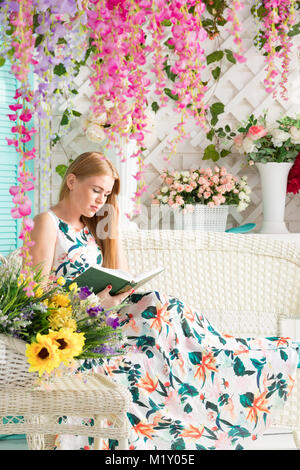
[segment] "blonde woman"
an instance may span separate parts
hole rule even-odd
[[[130,449],[246,449],[252,441],[265,432],[276,409],[282,407],[287,398],[295,376],[298,360],[296,345],[285,338],[278,343],[278,338],[240,339],[220,334],[202,314],[178,299],[161,292],[127,293],[111,296],[108,287],[98,294],[105,307],[115,306],[127,298],[127,304],[118,310],[119,320],[129,344],[129,351],[124,358],[107,359],[97,366],[97,370],[110,375],[129,389],[132,394],[133,402],[128,416],[131,426]],[[70,166],[63,181],[58,203],[51,210],[36,216],[32,239],[36,242],[31,251],[34,264],[43,263],[44,274],[48,277],[53,270],[56,275],[74,279],[92,264],[99,263],[111,268],[127,268],[121,246],[118,230],[118,207],[117,198],[120,188],[119,176],[113,165],[99,153],[88,152],[79,156]],[[63,449],[91,449],[94,441],[78,436],[58,436],[55,447]],[[116,442],[110,440],[103,446],[113,448]]]

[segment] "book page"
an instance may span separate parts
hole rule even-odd
[[[99,270],[120,278],[127,280],[130,282],[132,281],[133,277],[130,273],[117,269],[104,268],[104,267],[96,265],[93,266],[93,267]]]
[[[135,282],[138,283],[144,280],[145,279],[151,278],[158,274],[164,270],[164,267],[159,267],[152,270],[150,270],[146,272],[138,274],[134,279]]]

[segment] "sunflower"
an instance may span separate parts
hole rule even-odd
[[[56,346],[57,345],[61,360],[63,361],[65,365],[68,365],[68,362],[81,353],[83,348],[84,342],[84,334],[75,332],[70,328],[62,328],[58,331],[50,331],[49,336]]]
[[[45,371],[50,374],[53,369],[58,367],[61,361],[60,355],[58,351],[58,347],[52,340],[48,335],[42,335],[38,333],[36,337],[36,342],[30,343],[32,344],[27,344],[25,353],[27,357],[28,361],[30,365],[29,372],[33,372],[38,371],[40,378]]]

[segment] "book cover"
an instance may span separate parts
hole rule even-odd
[[[72,281],[67,281],[67,285],[73,282],[77,283],[78,287],[82,287],[86,286],[91,289],[96,294],[103,290],[110,284],[112,288],[109,294],[114,295],[118,293],[124,292],[133,288],[136,289],[138,288],[162,272],[165,268],[161,267],[142,273],[135,277],[135,278],[128,273],[117,270],[91,266],[87,270]]]

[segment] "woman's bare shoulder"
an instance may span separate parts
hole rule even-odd
[[[34,224],[34,230],[43,231],[48,231],[52,234],[56,233],[56,228],[55,223],[51,215],[47,212],[43,212],[39,214],[38,214],[33,218]]]

